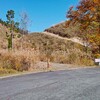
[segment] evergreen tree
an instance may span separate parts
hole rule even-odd
[[[6,16],[8,21],[7,21],[10,26],[10,35],[8,41],[8,48],[11,49],[13,48],[13,37],[14,33],[13,35],[14,25],[14,14],[15,14],[13,10],[8,10]]]

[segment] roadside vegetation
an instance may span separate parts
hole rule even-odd
[[[12,10],[7,11],[6,18],[7,16],[7,21],[0,20],[0,74],[11,73],[33,70],[35,69],[35,64],[40,61],[47,62],[47,66],[49,69],[49,62],[65,63],[66,64],[80,65],[90,66],[94,65],[94,59],[100,57],[100,4],[99,0],[81,0],[79,4],[76,8],[76,10],[73,10],[73,7],[70,8],[66,16],[68,20],[64,22],[51,27],[45,30],[48,34],[40,33],[32,33],[28,34],[27,28],[28,22],[28,16],[26,13],[22,13],[21,16],[21,20],[20,22],[16,22],[14,21],[15,15],[14,17],[15,12]],[[49,35],[49,34],[50,33],[58,35],[62,37],[73,38],[73,37],[77,37],[81,39],[84,45],[78,44],[80,43],[73,42],[69,40],[62,39]]]
[[[30,40],[30,44],[32,45],[29,45],[33,47],[31,48],[38,49],[40,53],[40,60],[42,61],[46,61],[47,57],[49,57],[50,61],[53,62],[64,63],[68,64],[72,64],[87,65],[85,64],[89,65],[93,65],[93,62],[91,54],[91,51],[88,47],[88,51],[90,52],[86,53],[86,51],[85,53],[86,47],[81,45],[81,44],[76,43],[69,40],[59,39],[59,38],[48,35],[41,33],[33,33],[24,37],[26,38],[25,42],[26,41]]]

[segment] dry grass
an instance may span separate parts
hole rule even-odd
[[[68,27],[66,27],[66,21],[61,23],[60,23],[56,25],[50,27],[50,28],[44,30],[47,32],[48,32],[58,35],[62,37],[66,37],[70,38],[73,37],[71,38],[76,37],[77,37],[80,29],[79,28],[79,23],[74,24],[76,25],[71,25]]]
[[[92,59],[91,55],[87,54],[86,53],[81,51],[82,50],[76,49],[68,49],[66,53],[66,51],[56,51],[50,52],[52,53],[48,55],[46,53],[42,53],[42,55],[40,52],[40,57],[41,61],[46,61],[47,56],[48,56],[51,62],[54,62],[67,64],[80,65],[80,66],[83,65],[91,66],[94,65],[94,61]]]
[[[16,50],[12,51],[4,50],[0,50],[0,67],[4,68],[5,69],[13,69],[19,71],[28,70],[32,67],[34,67],[34,65],[38,60],[39,59],[38,55],[38,51],[30,50]]]
[[[76,49],[72,49],[65,51],[54,51],[50,53],[43,52],[39,52],[39,50],[31,50],[33,49],[25,50],[15,50],[13,51],[3,50],[4,49],[0,50],[0,74],[10,74],[15,73],[19,71],[41,71],[41,67],[37,66],[35,66],[37,62],[38,65],[38,61],[47,61],[47,56],[50,60],[50,62],[53,62],[62,63],[76,65],[85,65],[89,66],[94,64],[94,63],[90,56],[85,53],[84,53],[81,51]],[[47,68],[43,68],[42,72],[43,71],[48,70]]]
[[[11,73],[15,71],[22,71],[35,70],[35,68],[34,64],[38,62],[36,61],[46,61],[48,56],[51,62],[65,63],[68,64],[85,65],[93,65],[93,61],[91,59],[91,54],[88,54],[88,57],[84,50],[85,49],[84,46],[81,45],[77,43],[73,42],[69,40],[65,40],[61,38],[59,38],[45,34],[39,33],[35,33],[27,35],[24,36],[22,40],[22,37],[18,38],[13,38],[13,51],[9,51],[7,50],[7,46],[6,31],[10,32],[8,31],[10,30],[0,24],[0,73]],[[57,26],[55,27],[59,30],[58,31],[62,31],[59,33],[63,34],[62,33],[66,31],[62,29],[62,26],[60,26],[57,28]],[[66,35],[68,35],[68,37],[72,37],[67,34],[66,32]],[[40,70],[40,68],[38,68],[36,69]],[[58,29],[59,27],[61,30]],[[63,35],[65,36],[65,34]],[[55,32],[55,29],[54,30]]]
[[[5,75],[19,73],[17,71],[12,69],[8,69],[0,67],[0,76],[4,76]]]
[[[93,65],[94,63],[91,56],[91,53],[88,52],[87,54],[85,51],[86,48],[83,46],[77,43],[73,42],[69,40],[66,40],[58,38],[53,36],[40,33],[34,33],[32,34],[27,35],[24,37],[24,41],[23,44],[24,48],[35,48],[35,50],[39,50],[40,54],[39,52],[39,59],[42,61],[46,61],[47,59],[47,57],[48,55],[51,62],[66,63],[70,64],[83,65]]]
[[[91,53],[86,53],[86,49],[83,45],[74,42],[69,39],[63,39],[62,37],[68,37],[69,38],[78,36],[79,30],[79,24],[78,24],[74,26],[70,26],[69,28],[65,28],[65,22],[60,24],[59,24],[52,27],[44,31],[47,31],[60,36],[58,37],[50,34],[38,33],[29,34],[18,38],[18,33],[14,33],[15,35],[13,39],[13,49],[12,51],[8,51],[7,48],[8,42],[6,36],[6,32],[10,33],[9,32],[9,29],[4,26],[0,24],[0,74],[4,74],[15,73],[19,71],[38,71],[36,70],[40,71],[42,69],[38,66],[35,66],[35,64],[39,61],[47,61],[47,57],[52,62],[63,63],[67,64],[80,65],[80,66],[85,65],[93,65],[94,63],[93,59],[92,61]],[[43,70],[48,69],[43,66]],[[98,56],[97,54],[96,57]]]

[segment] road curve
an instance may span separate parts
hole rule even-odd
[[[49,72],[43,73],[39,73],[27,75],[17,76],[18,77],[13,77],[2,79],[0,79],[0,100],[100,100],[100,68],[89,68],[87,69],[80,69],[63,71]]]

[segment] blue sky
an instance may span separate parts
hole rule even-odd
[[[12,9],[13,10],[15,11],[15,19],[17,22],[20,18],[19,19],[19,15],[22,11],[26,11],[29,16],[29,19],[32,20],[32,25],[28,27],[29,31],[32,32],[40,32],[49,27],[58,23],[66,20],[66,13],[68,9],[70,6],[74,6],[77,5],[79,0],[0,0],[0,18],[3,18],[1,19],[6,20],[6,16],[5,16],[7,11]]]

